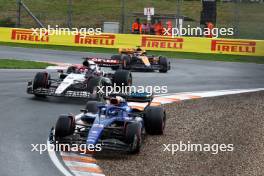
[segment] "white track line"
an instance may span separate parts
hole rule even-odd
[[[70,167],[73,166],[87,167],[94,168],[98,168],[100,167],[96,164],[92,163],[87,163],[75,161],[64,161],[65,164]]]
[[[48,150],[48,153],[51,160],[58,169],[66,176],[74,176],[66,169],[58,158],[55,152],[56,151],[52,151]],[[47,140],[47,145],[51,145],[53,144],[50,144],[49,140]]]
[[[77,176],[106,176],[103,174],[89,173],[86,172],[76,171],[71,171]]]

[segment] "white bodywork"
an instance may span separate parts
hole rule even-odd
[[[70,73],[72,74],[67,75],[66,79],[65,77],[64,79],[61,83],[57,88],[55,92],[55,94],[62,94],[70,85],[75,84],[79,82],[81,82],[85,81],[85,76],[84,72],[83,74]]]

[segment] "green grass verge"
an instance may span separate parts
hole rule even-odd
[[[52,64],[41,62],[27,61],[23,60],[9,59],[0,59],[0,69],[43,69],[47,67],[47,66],[51,66],[54,64]]]
[[[183,59],[187,59],[206,60],[215,61],[236,62],[246,62],[251,63],[264,64],[264,57],[262,56],[245,56],[237,55],[217,54],[196,53],[186,52],[175,52],[155,51],[150,51],[147,53],[155,55],[162,55],[170,58]],[[117,49],[107,48],[84,47],[61,46],[59,45],[44,45],[24,44],[18,43],[0,42],[0,45],[3,45],[17,47],[35,48],[44,49],[52,49],[56,50],[75,51],[90,52],[103,53],[110,53],[112,54],[117,53]]]

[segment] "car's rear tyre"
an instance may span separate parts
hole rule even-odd
[[[91,96],[89,97],[92,99],[100,101],[104,98],[103,97],[104,93],[103,92],[99,92],[100,89],[97,87],[102,87],[103,85],[103,78],[101,77],[92,77],[89,81],[87,87],[87,89]]]
[[[75,120],[73,116],[63,115],[61,115],[57,121],[56,123],[55,130],[55,138],[56,140],[60,138],[68,136],[73,134],[75,129]]]
[[[142,136],[141,132],[142,128],[140,123],[136,122],[131,122],[133,123],[128,123],[126,127],[126,135],[125,133],[126,138],[126,142],[129,146],[129,152],[133,154],[138,153],[139,153],[141,147],[142,141]]]
[[[131,86],[132,84],[132,75],[130,71],[124,70],[117,70],[114,74],[113,79],[113,83],[114,83],[118,86]]]
[[[46,72],[39,72],[35,75],[33,83],[33,91],[37,90],[39,88],[49,89],[49,83],[50,75]],[[34,95],[37,97],[46,97],[46,95],[40,94],[35,93]]]
[[[145,113],[144,121],[146,132],[150,134],[155,134],[159,135],[164,133],[165,126],[166,122],[166,115],[165,111],[162,107],[154,106],[150,106],[146,108]]]
[[[130,69],[131,57],[127,55],[123,54],[122,56],[121,54],[122,69]]]
[[[160,57],[159,60],[159,65],[163,67],[158,71],[162,73],[167,73],[168,69],[169,71],[170,64],[167,58],[163,57]]]

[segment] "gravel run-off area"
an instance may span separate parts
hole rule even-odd
[[[102,157],[98,157],[98,163],[101,167],[107,176],[158,176],[171,175],[206,176],[210,175],[214,176],[249,175],[264,175],[264,92],[258,92],[254,93],[250,93],[209,98],[184,101],[172,104],[166,105],[167,119],[165,134],[160,136],[147,136],[140,153],[136,155],[109,153]],[[168,150],[164,151],[165,147],[162,144],[179,144],[181,140],[184,144],[189,141],[193,144],[233,144],[233,151],[225,152],[219,151],[217,155],[207,151],[175,152],[173,156]]]

